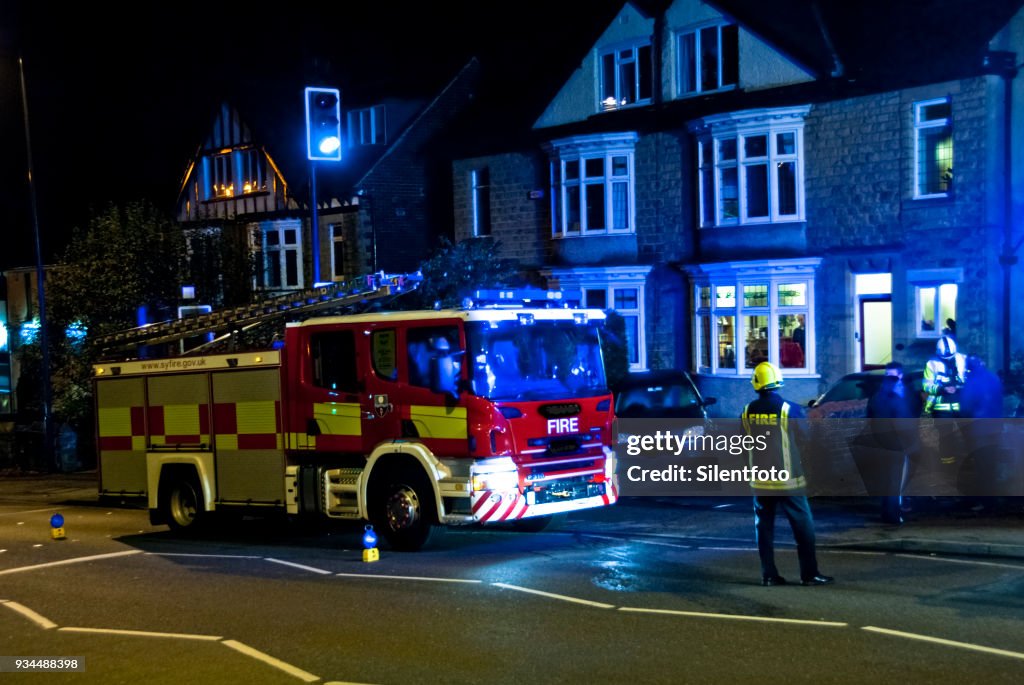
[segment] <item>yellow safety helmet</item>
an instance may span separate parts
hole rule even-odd
[[[754,370],[751,381],[755,391],[769,390],[778,388],[783,385],[783,377],[781,371],[773,364],[769,362],[760,362]]]

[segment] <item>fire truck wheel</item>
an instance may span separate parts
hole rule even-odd
[[[567,514],[555,514],[553,515],[533,517],[516,521],[512,525],[513,529],[520,532],[534,533],[543,531],[547,529],[554,529],[559,527],[567,518]]]
[[[173,531],[194,531],[199,529],[205,517],[199,485],[193,477],[185,476],[177,476],[162,488],[161,507],[164,520]]]
[[[438,525],[434,496],[428,480],[419,468],[406,467],[382,474],[371,503],[371,520],[394,549],[402,551],[416,551],[425,546],[441,532],[442,527]]]

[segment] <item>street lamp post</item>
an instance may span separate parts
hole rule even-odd
[[[50,361],[45,296],[45,275],[42,256],[40,230],[36,197],[31,144],[26,83],[22,56],[18,56],[18,64],[22,99],[27,161],[28,182],[34,237],[36,268],[38,309],[40,322],[41,368],[43,427],[43,451],[47,464],[58,467],[54,459],[54,429],[52,417],[52,389],[50,373]]]

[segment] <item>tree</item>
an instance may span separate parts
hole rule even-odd
[[[508,286],[517,273],[514,261],[499,257],[499,243],[489,238],[476,238],[453,243],[443,238],[441,244],[421,266],[424,281],[415,292],[396,301],[399,306],[406,309],[446,307],[456,307],[461,305],[462,298],[469,296],[476,289]]]
[[[138,308],[145,306],[157,315],[169,318],[178,299],[184,253],[184,241],[180,230],[172,220],[145,202],[134,202],[121,208],[111,205],[92,217],[84,230],[76,230],[58,265],[48,273],[46,294],[48,305],[48,335],[50,343],[54,418],[58,424],[68,424],[80,434],[89,435],[92,427],[91,366],[97,357],[88,342],[100,335],[136,325]],[[22,347],[23,370],[19,390],[38,386],[39,365],[33,362],[39,357],[38,343]],[[33,402],[27,393],[28,405]],[[28,411],[33,407],[22,405]]]

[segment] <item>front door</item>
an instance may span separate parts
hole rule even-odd
[[[860,295],[859,300],[859,318],[860,322],[859,343],[860,364],[863,370],[882,368],[892,360],[892,308],[891,295]]]

